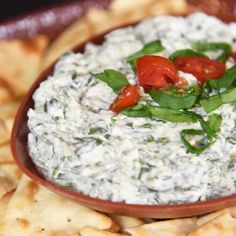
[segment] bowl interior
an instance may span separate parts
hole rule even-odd
[[[185,217],[199,215],[215,211],[236,204],[236,194],[229,196],[203,202],[199,202],[187,204],[173,205],[147,205],[127,204],[92,198],[81,194],[79,192],[73,191],[63,187],[61,187],[46,180],[39,174],[29,155],[27,148],[27,138],[29,131],[27,124],[28,119],[27,114],[28,110],[34,106],[32,96],[34,92],[39,86],[40,83],[48,77],[53,71],[55,63],[42,73],[32,86],[22,102],[17,114],[16,117],[12,133],[11,146],[14,158],[17,164],[24,173],[35,181],[55,192],[61,195],[74,200],[85,206],[89,207],[93,209],[109,213],[132,216],[143,218],[157,218],[161,219]],[[100,44],[104,41],[104,37],[107,32],[95,37],[88,41],[96,44]],[[73,51],[76,52],[83,52],[86,43],[77,46]]]

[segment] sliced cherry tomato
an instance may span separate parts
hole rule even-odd
[[[174,63],[178,69],[184,72],[193,74],[198,80],[201,84],[204,84],[207,78],[215,79],[219,79],[224,73],[226,69],[225,65],[220,63],[217,61],[206,58],[195,56],[185,56],[181,57],[178,57],[174,62]]]
[[[136,61],[137,67],[137,73],[138,81],[139,85],[145,88],[150,88],[148,87],[159,89],[161,89],[169,87],[169,85],[173,85],[177,84],[179,80],[178,73],[178,72],[175,66],[171,61],[166,58],[159,56],[146,55],[146,56],[139,57]]]
[[[233,58],[236,65],[236,52],[233,52],[231,56],[233,57]]]
[[[129,86],[124,87],[121,91],[118,96],[113,103],[110,108],[113,112],[117,112],[117,113],[121,110],[125,108],[127,108],[134,105],[138,102],[139,98],[139,94],[137,86],[133,85],[129,85]]]

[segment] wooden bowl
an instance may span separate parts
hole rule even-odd
[[[27,114],[29,108],[33,108],[33,104],[32,95],[39,86],[40,83],[44,80],[52,73],[55,63],[42,73],[32,86],[22,102],[17,114],[16,117],[12,133],[11,146],[14,158],[20,169],[28,176],[35,181],[41,184],[47,188],[61,195],[74,200],[85,206],[99,211],[121,215],[133,216],[141,218],[160,218],[158,219],[176,218],[200,215],[218,210],[227,207],[229,207],[236,204],[236,194],[229,196],[207,201],[186,204],[172,205],[148,205],[128,204],[93,198],[57,185],[47,180],[40,175],[32,161],[29,155],[27,147],[27,138],[29,131],[27,124],[28,119]],[[96,44],[100,44],[103,42],[105,33],[94,38],[88,41]],[[78,52],[83,52],[85,43],[77,46],[73,51]]]

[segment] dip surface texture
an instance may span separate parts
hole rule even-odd
[[[34,103],[34,108],[29,110],[28,115],[29,119],[28,124],[30,131],[28,138],[28,148],[33,161],[44,177],[53,182],[76,190],[92,197],[120,202],[143,204],[174,204],[196,202],[236,193],[236,105],[225,105],[213,112],[223,115],[223,119],[220,132],[217,133],[216,142],[200,155],[186,153],[186,149],[180,139],[180,131],[187,128],[199,129],[199,123],[174,123],[146,118],[131,118],[120,114],[116,114],[109,110],[111,104],[117,96],[108,85],[94,77],[89,73],[98,73],[106,69],[115,69],[125,74],[131,84],[136,84],[136,76],[125,58],[137,51],[149,42],[159,39],[165,48],[159,55],[167,57],[176,50],[190,48],[194,41],[223,42],[230,43],[236,50],[236,23],[226,24],[215,18],[201,13],[196,13],[185,17],[161,16],[149,19],[135,26],[116,30],[107,35],[102,45],[87,44],[84,54],[70,52],[61,57],[55,68],[53,75],[43,82],[33,95]],[[190,74],[179,72],[190,84],[198,83],[196,78]],[[143,93],[140,103],[145,103],[150,100],[149,95]],[[203,117],[207,117],[202,108],[192,109]],[[227,68],[232,66],[232,59],[228,59]]]

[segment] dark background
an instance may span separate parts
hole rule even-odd
[[[11,18],[15,16],[22,15],[20,14],[26,13],[39,9],[45,8],[58,3],[62,3],[71,2],[70,0],[5,0],[7,1],[3,1],[0,8],[0,20],[3,20]],[[80,0],[76,0],[78,1]]]

